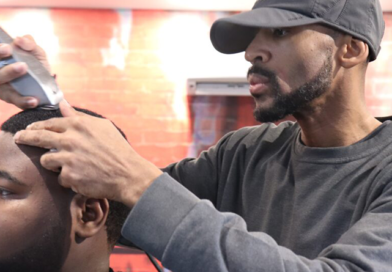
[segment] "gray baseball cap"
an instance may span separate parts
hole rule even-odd
[[[213,45],[219,52],[229,54],[245,51],[248,46],[252,41],[258,28],[284,28],[314,24],[322,24],[337,29],[365,42],[369,45],[370,51],[370,61],[375,60],[381,48],[380,44],[384,34],[385,26],[382,10],[379,0],[258,0],[255,4],[251,11],[243,12],[226,18],[218,19],[212,26],[210,34],[211,40]]]

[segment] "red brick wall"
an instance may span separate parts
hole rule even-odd
[[[196,34],[208,43],[209,27],[215,19],[225,14],[213,12],[187,12],[145,11],[81,10],[61,9],[43,10],[7,9],[1,8],[0,13],[0,24],[13,36],[30,33],[48,51],[54,73],[58,74],[58,82],[68,101],[72,104],[99,112],[112,120],[123,129],[132,145],[141,155],[159,166],[163,166],[195,153],[209,144],[192,147],[195,113],[191,111],[196,104],[190,104],[191,99],[187,99],[185,81],[188,76],[187,69],[208,69],[208,63],[203,67],[197,67],[196,61],[206,56],[219,56],[206,45],[191,40]],[[392,115],[390,107],[392,100],[392,29],[392,14],[385,14],[387,26],[382,52],[378,60],[370,66],[366,89],[366,97],[371,112],[375,115]],[[251,98],[210,98],[199,103],[207,103],[207,108],[213,110],[217,101],[222,104],[220,114],[200,125],[202,137],[219,138],[223,132],[240,126],[255,124],[252,114],[253,103]],[[132,271],[154,271],[149,268],[145,268],[146,258],[139,267],[139,256],[124,262],[115,256],[112,263],[126,271],[126,267],[132,265]],[[0,123],[19,110],[0,101]],[[217,129],[215,134],[209,128]]]
[[[378,58],[374,63],[371,63],[368,70],[366,86],[366,98],[369,109],[376,116],[381,116],[392,115],[392,40],[392,12],[384,15],[386,26],[384,38],[382,44],[382,49]]]
[[[58,81],[68,101],[72,104],[94,110],[108,117],[124,130],[133,146],[139,153],[159,166],[163,166],[187,156],[189,146],[192,141],[192,125],[190,121],[190,106],[186,97],[186,74],[168,75],[164,69],[168,67],[164,62],[167,54],[163,51],[168,45],[162,43],[161,27],[178,16],[178,23],[188,15],[206,23],[202,26],[208,41],[208,26],[218,17],[223,15],[213,12],[124,11],[120,13],[112,10],[82,10],[60,9],[45,10],[1,9],[0,22],[13,35],[32,33],[43,47],[48,48],[45,35],[57,38],[57,51],[50,56],[53,72],[58,75]],[[366,94],[369,107],[374,115],[386,115],[392,113],[389,107],[392,97],[388,89],[392,86],[392,14],[386,14],[387,29],[380,58],[369,69]],[[42,11],[48,18],[51,28],[41,26],[46,22],[32,22],[34,28],[29,29],[26,25],[22,28],[15,27],[16,19],[24,18],[26,13],[42,17]],[[252,103],[246,98],[241,99],[246,102],[238,108],[238,118],[240,125],[253,123],[251,111]],[[4,121],[9,115],[16,112],[15,108],[0,102],[0,122]],[[105,63],[105,55],[111,55],[115,58],[125,60],[123,68]],[[193,54],[203,59],[203,51],[192,52],[187,55],[173,57],[184,58],[183,67],[193,66],[185,61]],[[170,35],[172,45],[181,44],[184,33]],[[188,28],[189,32],[197,31],[198,25],[194,24]],[[111,38],[116,45],[110,53],[109,51]],[[121,31],[127,32],[128,37],[121,37]]]

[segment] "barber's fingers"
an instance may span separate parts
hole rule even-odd
[[[8,103],[13,104],[18,107],[22,109],[26,109],[38,107],[39,101],[37,98],[29,97],[24,97],[22,96],[18,93],[8,84],[2,84],[4,85],[0,85],[0,100],[2,100]]]
[[[11,45],[3,43],[0,43],[0,59],[6,58],[10,56],[11,56],[12,52],[12,48]]]
[[[21,144],[38,147],[46,149],[51,149],[55,148],[55,149],[59,150],[58,146],[64,146],[64,144],[60,144],[64,141],[60,137],[58,133],[56,133],[46,130],[24,130],[17,132],[14,137],[14,139],[17,144]]]
[[[26,129],[28,131],[46,130],[59,133],[62,133],[66,131],[68,127],[73,126],[71,125],[75,122],[73,120],[69,120],[64,118],[53,118],[43,121],[36,122],[29,125]]]
[[[88,192],[83,191],[83,185],[81,181],[77,177],[77,173],[76,175],[74,171],[72,171],[70,167],[66,166],[64,166],[61,170],[60,174],[58,178],[58,182],[62,187],[69,188],[76,193],[79,193],[83,195],[88,196]]]
[[[43,64],[46,69],[50,72],[50,66],[48,62],[46,52],[39,46],[37,44],[34,39],[31,35],[26,35],[24,36],[15,38],[14,43],[16,45],[22,49],[29,52],[33,55]]]
[[[66,169],[62,169],[60,174],[58,177],[58,181],[59,185],[65,188],[69,188],[70,189],[74,192],[81,195],[88,197],[88,190],[86,194],[86,192],[80,190],[80,186],[78,186],[78,184],[73,183],[73,184],[68,181],[69,179],[66,177],[69,176],[63,173],[66,173]]]
[[[46,56],[45,52],[43,52],[37,49],[38,45],[36,43],[34,39],[31,35],[26,35],[22,37],[16,37],[14,40],[14,42],[17,46],[26,51],[28,51],[32,53],[36,53],[37,54],[38,52],[43,53],[43,56]]]
[[[88,123],[93,117],[77,111],[70,106],[65,100],[60,103],[60,109],[64,118],[54,118],[47,120],[33,123],[27,127],[27,130],[49,130],[55,132],[62,133],[66,131],[70,128],[75,128],[78,130],[84,127],[86,123]]]
[[[20,62],[10,64],[0,68],[0,100],[13,104],[22,109],[35,108],[39,103],[38,98],[28,97],[23,97],[14,90],[9,84],[9,82],[26,74],[28,68],[27,67],[26,63]],[[0,44],[0,59],[6,58],[12,55],[12,47],[7,44]]]
[[[43,167],[48,170],[55,172],[60,172],[64,164],[68,162],[69,160],[69,155],[68,155],[64,152],[57,152],[56,150],[52,150],[41,156],[40,162]]]
[[[9,83],[13,80],[22,76],[27,73],[27,67],[26,63],[15,63],[7,65],[1,68],[0,69],[0,100],[13,104],[22,109],[35,108],[39,103],[38,99],[31,97],[23,97],[14,90]],[[0,58],[4,56],[0,54]]]
[[[72,158],[70,154],[66,152],[49,151],[49,152],[41,156],[40,162],[43,167],[48,170],[59,173],[61,174],[58,177],[58,183],[62,186],[66,188],[71,188],[75,193],[79,193],[78,192],[77,188],[68,181],[76,179],[72,176],[72,172],[68,166]]]
[[[63,173],[59,173],[61,174],[58,177],[58,182],[62,187],[66,188],[72,188],[73,191],[76,193],[78,193],[77,190],[76,190],[73,188],[72,187],[71,184],[70,185],[67,181],[67,179],[65,179]]]
[[[0,69],[0,84],[8,83],[14,79],[15,79],[25,74],[26,74],[28,67],[27,69],[27,64],[22,62],[17,62],[19,63],[13,63],[5,66]]]

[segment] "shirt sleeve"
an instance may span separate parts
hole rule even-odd
[[[221,170],[221,163],[225,148],[233,133],[233,132],[227,134],[215,145],[211,147],[206,151],[203,151],[198,158],[188,158],[172,164],[160,170],[167,173],[175,180],[185,187],[199,198],[209,200],[216,206],[219,177]]]
[[[143,195],[131,212],[122,229],[122,235],[162,261],[163,265],[175,272],[193,271],[216,272],[242,272],[246,271],[271,272],[365,272],[392,272],[392,188],[386,188],[378,202],[334,244],[325,249],[316,259],[311,260],[296,254],[290,250],[280,246],[267,234],[260,232],[248,232],[245,221],[237,215],[230,213],[221,213],[214,208],[210,201],[200,199],[186,189],[167,174],[162,174]]]

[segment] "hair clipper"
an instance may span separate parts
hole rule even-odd
[[[58,109],[58,105],[63,98],[63,93],[59,88],[55,80],[37,58],[30,53],[23,50],[12,44],[13,40],[0,26],[0,43],[4,43],[11,44],[13,48],[12,56],[4,59],[0,59],[0,67],[17,62],[24,62],[28,65],[28,70],[26,74],[19,78],[15,79],[10,82],[11,86],[20,94],[23,96],[31,96],[39,99],[39,107],[45,109]]]

